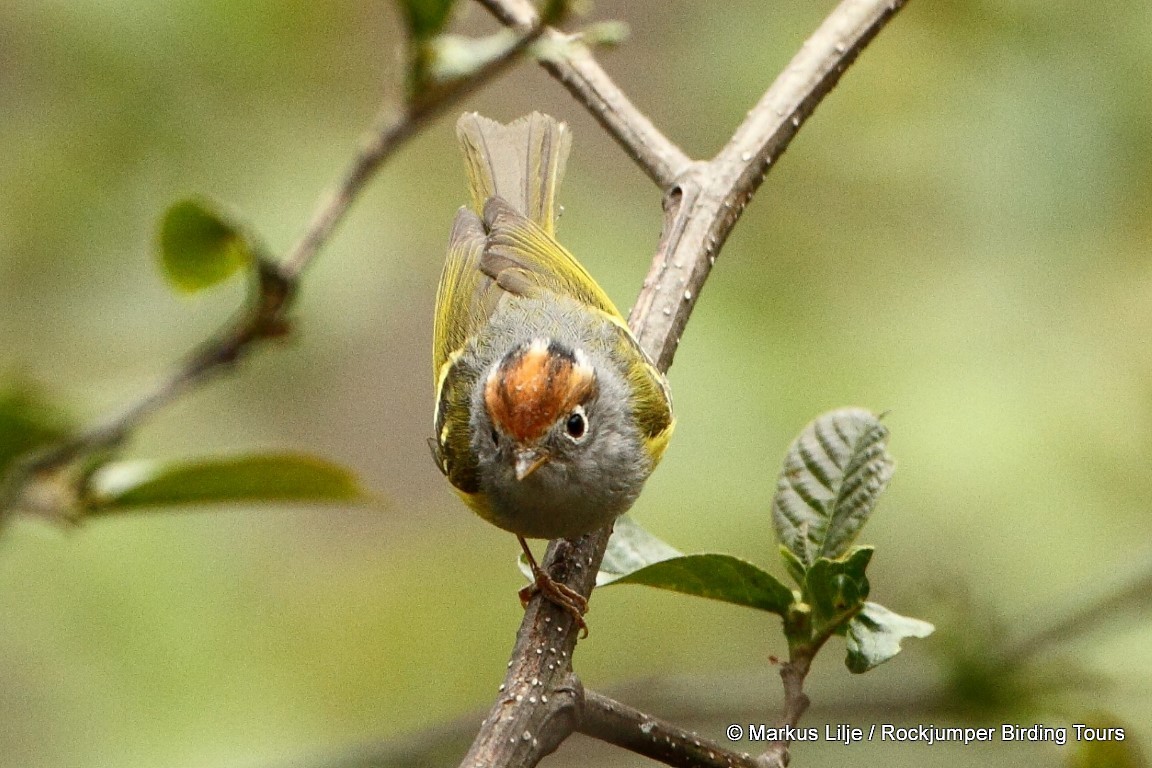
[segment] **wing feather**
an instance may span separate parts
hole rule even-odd
[[[483,224],[476,214],[466,208],[461,208],[455,217],[446,260],[442,271],[436,298],[434,326],[433,357],[434,375],[438,381],[442,378],[444,366],[452,354],[463,348],[467,340],[484,327],[499,301],[499,294],[490,278],[481,271],[480,265],[487,242],[487,237]]]
[[[573,298],[610,316],[622,324],[623,317],[610,299],[584,267],[552,236],[500,198],[495,197],[488,200],[484,208],[484,223],[488,231],[488,241],[480,265],[482,271],[505,288],[514,292],[525,293],[536,287]]]

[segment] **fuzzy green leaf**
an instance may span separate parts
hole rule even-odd
[[[193,293],[213,286],[227,279],[244,267],[253,264],[257,258],[257,248],[239,226],[234,224],[210,204],[201,200],[185,200],[172,205],[164,214],[160,229],[160,258],[166,277],[175,288],[186,293]]]
[[[902,640],[907,637],[926,638],[935,630],[933,625],[924,621],[899,615],[876,603],[866,602],[861,610],[848,623],[846,667],[853,673],[863,673],[890,659],[900,652]]]
[[[894,462],[886,450],[887,430],[874,415],[862,409],[848,408],[823,414],[805,427],[788,451],[772,505],[774,525],[778,539],[807,567],[821,557],[833,559],[842,555],[856,538],[894,472]]]
[[[27,452],[64,438],[71,427],[60,412],[47,403],[32,387],[18,383],[0,387],[0,476],[16,458]]]
[[[363,502],[370,498],[351,471],[313,456],[285,453],[248,455],[179,462],[140,461],[109,463],[99,468],[89,479],[85,495],[85,505],[90,515],[139,508],[224,503],[297,502]]]
[[[1087,738],[1087,730],[1083,731],[1086,737],[1076,738],[1076,729],[1069,728],[1069,749],[1064,757],[1067,768],[1148,768],[1149,764],[1141,752],[1133,735],[1135,729],[1110,712],[1102,711],[1093,711],[1076,717],[1072,722],[1092,729],[1094,738]],[[1108,729],[1112,729],[1110,738],[1101,738]],[[1116,737],[1118,730],[1124,734],[1123,740]]]
[[[397,0],[399,8],[405,19],[410,40],[422,42],[431,39],[442,31],[450,18],[455,0]]]

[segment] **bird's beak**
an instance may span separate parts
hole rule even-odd
[[[540,448],[533,447],[531,448],[521,448],[516,450],[515,455],[515,473],[518,481],[522,481],[544,464],[550,459],[549,454]]]

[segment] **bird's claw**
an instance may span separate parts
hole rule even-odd
[[[538,593],[570,614],[581,631],[581,639],[586,638],[589,633],[587,624],[583,618],[588,610],[588,599],[567,585],[553,579],[542,569],[534,569],[535,581],[520,590],[519,595],[522,606],[526,608],[530,600]]]

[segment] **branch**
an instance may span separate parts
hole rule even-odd
[[[283,272],[293,280],[299,275],[325,243],[365,184],[384,161],[400,146],[429,121],[460,101],[465,96],[486,84],[501,73],[538,39],[544,29],[538,22],[523,27],[514,43],[497,56],[481,65],[471,73],[435,88],[424,98],[419,98],[398,114],[386,105],[377,121],[377,125],[364,136],[357,154],[338,181],[321,196],[304,234],[290,250],[284,261]]]
[[[583,104],[649,174],[665,193],[664,230],[644,286],[630,318],[631,328],[662,371],[671,366],[675,349],[721,246],[774,161],[783,152],[802,123],[837,82],[845,69],[899,8],[905,0],[844,0],[815,32],[757,104],[723,150],[712,161],[692,163],[657,131],[577,44],[564,45],[541,64]],[[537,706],[529,697],[550,693],[556,685],[572,691],[571,658],[577,640],[571,616],[538,595],[527,608],[502,690],[505,694],[495,703],[461,766],[534,766],[580,725],[583,697],[568,710]],[[612,530],[606,527],[573,541],[552,541],[544,562],[554,577],[589,597]],[[807,705],[802,686],[807,664],[795,668],[785,664],[786,718],[799,719]],[[479,0],[507,25],[521,25],[535,18],[525,0]],[[539,662],[554,650],[559,652],[564,668],[542,668]],[[561,34],[548,29],[543,39],[565,41]],[[775,752],[780,764],[787,761],[786,744]]]
[[[549,26],[541,35],[539,63],[575,97],[661,189],[669,189],[692,161],[681,149],[662,134],[611,79],[600,66],[587,46],[579,40],[579,35],[567,35]],[[527,0],[477,0],[505,25],[519,29],[530,29],[539,24],[539,16],[533,4]]]
[[[662,712],[666,718],[692,720],[698,726],[718,726],[738,722],[742,712],[762,707],[764,686],[769,679],[762,668],[751,668],[718,675],[645,678],[614,684],[609,698],[587,690],[584,719],[578,729],[583,734],[629,748],[616,740],[591,731],[597,727],[590,720],[612,716],[594,711],[600,708],[599,698],[626,711],[638,709],[618,703],[621,698],[641,702],[638,708]],[[380,741],[363,743],[326,754],[316,754],[288,762],[261,763],[262,768],[385,768],[444,764],[468,746],[475,734],[476,723],[484,714],[475,710],[454,719]],[[875,719],[936,716],[955,710],[939,681],[909,687],[905,681],[873,679],[868,685],[840,688],[808,710],[829,723]],[[1146,691],[1147,680],[1133,681],[1133,691]],[[731,754],[726,749],[715,752],[722,759]],[[647,718],[660,728],[662,720]],[[693,735],[692,742],[709,742]]]
[[[281,263],[261,263],[257,294],[236,316],[179,362],[161,380],[120,411],[61,442],[18,460],[0,481],[0,527],[13,513],[23,510],[58,518],[74,499],[75,492],[59,473],[81,458],[120,445],[133,430],[165,406],[234,363],[264,340],[282,336],[290,329],[286,317],[302,274],[325,244],[369,179],[402,144],[432,119],[499,74],[539,37],[544,28],[537,24],[526,27],[508,48],[459,78],[430,89],[425,95],[412,99],[405,109],[383,108],[374,126],[362,138],[357,152],[338,181],[320,196],[304,232]]]
[[[774,162],[780,157],[809,115],[838,82],[842,73],[907,0],[843,0],[808,40],[752,110],[720,153],[712,161],[694,164],[666,194],[664,232],[644,286],[629,318],[640,340],[662,370],[670,366],[684,328],[722,245]]]
[[[812,656],[798,654],[780,666],[780,675],[784,691],[785,710],[781,725],[794,728],[798,725],[801,718],[808,709],[810,704],[809,698],[803,689],[805,679],[811,664]],[[790,758],[789,751],[791,739],[774,740],[759,759],[761,765],[773,768],[787,768]]]
[[[499,697],[490,710],[463,761],[462,766],[531,766],[556,749],[575,729],[582,717],[584,691],[571,672],[571,660],[578,636],[571,614],[538,595],[527,607]],[[592,592],[596,571],[591,555],[598,551],[596,565],[602,557],[608,534],[604,531],[598,531],[573,541],[559,539],[549,546],[552,576],[586,596]]]
[[[693,768],[701,765],[707,768],[765,768],[764,764],[746,753],[736,753],[714,741],[709,740],[600,694],[586,691],[585,715],[578,727],[579,732],[678,768]]]
[[[1059,609],[1054,615],[1044,618],[1034,630],[1010,644],[999,663],[1012,667],[1019,667],[1055,645],[1067,643],[1086,633],[1098,629],[1107,619],[1113,619],[1124,611],[1152,605],[1152,551],[1145,553],[1120,570],[1090,581],[1079,593],[1055,603]]]

